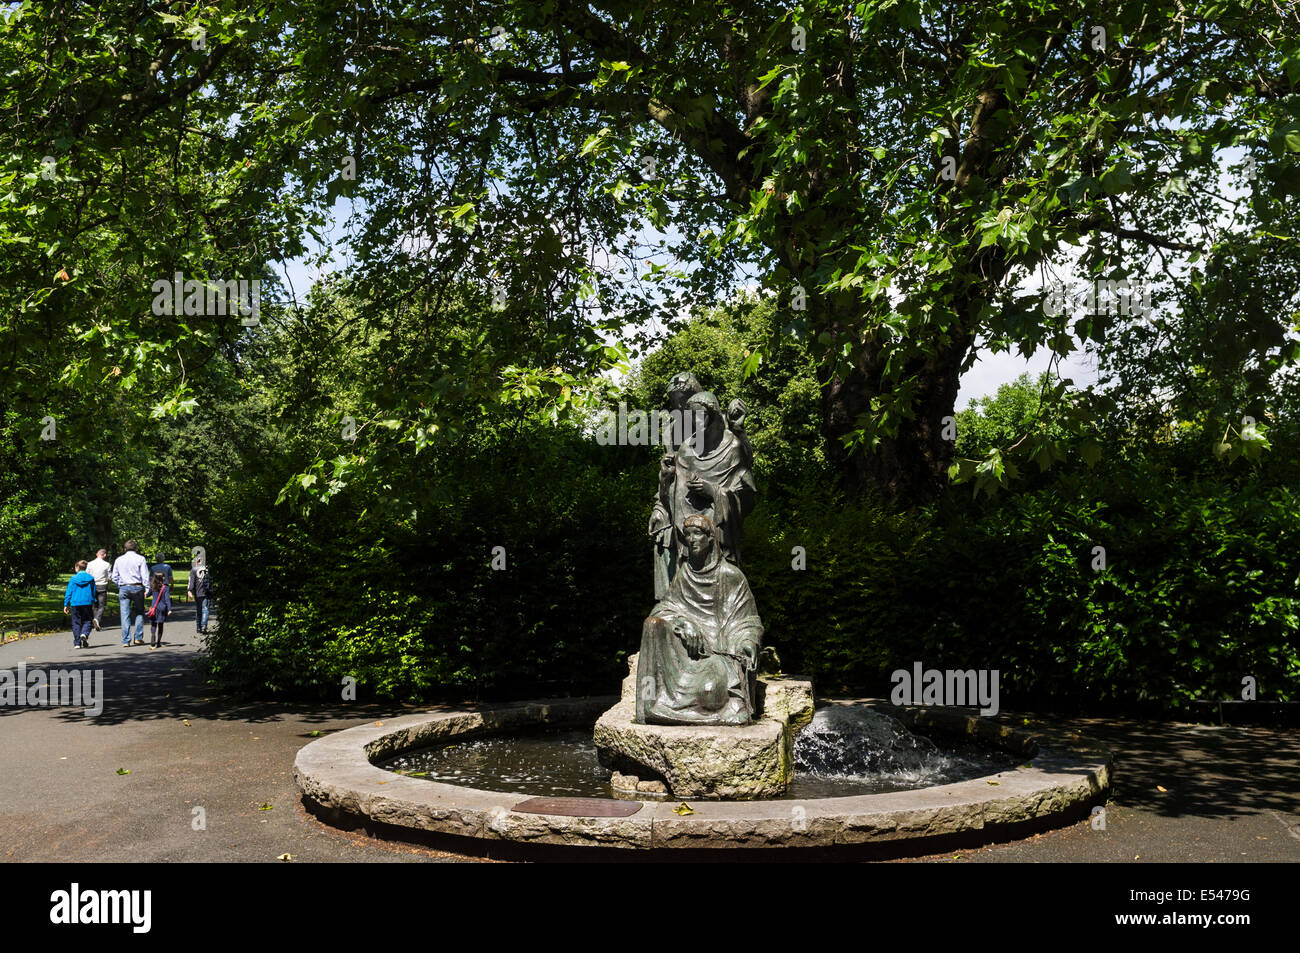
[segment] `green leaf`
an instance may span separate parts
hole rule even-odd
[[[586,156],[590,154],[602,152],[608,147],[607,138],[612,135],[612,131],[609,127],[605,127],[592,135],[588,136],[580,150],[579,156]]]
[[[1118,166],[1102,176],[1101,183],[1102,189],[1109,195],[1121,194],[1130,191],[1133,187],[1134,181],[1130,172],[1126,166]]]

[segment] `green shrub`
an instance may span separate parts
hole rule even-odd
[[[760,507],[747,527],[746,563],[769,635],[789,670],[810,674],[827,690],[849,689],[887,696],[891,671],[922,661],[928,668],[999,669],[1003,706],[1114,707],[1184,710],[1193,698],[1240,698],[1243,677],[1257,678],[1261,698],[1295,700],[1300,679],[1300,500],[1289,487],[1253,481],[1239,487],[1221,478],[1172,484],[1143,477],[1143,466],[1119,462],[1045,487],[977,504],[953,495],[930,511],[892,512],[870,501],[849,503],[810,489],[804,505],[779,514]],[[790,569],[794,544],[807,548],[807,570]]]
[[[209,553],[217,588],[221,624],[209,643],[208,674],[216,684],[247,691],[338,697],[343,677],[356,678],[361,694],[407,699],[455,695],[543,694],[580,690],[613,691],[651,599],[650,551],[644,528],[651,500],[644,480],[623,474],[629,448],[603,448],[578,433],[536,425],[516,434],[486,434],[459,459],[440,459],[416,513],[392,514],[348,491],[302,518],[274,505],[278,477],[243,484],[213,513]],[[504,547],[505,570],[491,569],[496,546]]]

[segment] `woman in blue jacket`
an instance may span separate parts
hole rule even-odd
[[[64,614],[71,614],[74,647],[87,648],[89,635],[93,622],[93,611],[96,601],[97,591],[94,577],[86,570],[88,563],[83,559],[76,563],[76,572],[69,581],[65,591],[64,604]]]

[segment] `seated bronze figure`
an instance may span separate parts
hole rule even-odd
[[[763,632],[752,593],[742,571],[724,558],[718,530],[706,515],[688,516],[683,524],[686,558],[680,562],[667,594],[644,622],[637,676],[636,722],[644,724],[747,725],[755,718],[755,676]]]

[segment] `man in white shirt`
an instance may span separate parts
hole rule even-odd
[[[96,588],[96,600],[93,613],[93,627],[98,631],[102,630],[102,617],[106,607],[107,589],[112,565],[106,559],[107,549],[101,548],[97,552],[95,559],[88,564],[86,571],[92,575]]]
[[[117,584],[124,646],[132,644],[132,629],[136,630],[134,645],[143,645],[144,613],[145,594],[149,583],[149,568],[147,560],[138,553],[136,540],[128,540],[124,545],[125,552],[115,560],[111,574],[112,580]]]

